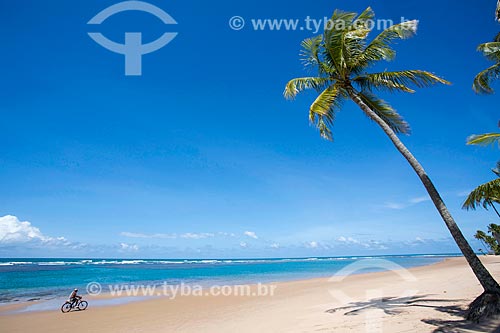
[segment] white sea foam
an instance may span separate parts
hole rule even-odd
[[[132,259],[94,259],[43,261],[12,261],[0,262],[0,266],[34,265],[45,266],[83,265],[181,265],[185,264],[190,265],[213,265],[224,264],[228,265],[245,264],[287,263],[294,262],[315,262],[356,260],[382,258],[411,258],[426,257],[430,258],[435,257],[439,258],[443,257],[458,256],[460,255],[440,254],[425,254],[423,255],[380,256],[326,257],[290,258],[262,259],[203,259],[169,260]]]

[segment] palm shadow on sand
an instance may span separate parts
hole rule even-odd
[[[437,327],[433,332],[437,333],[478,332],[489,332],[500,333],[500,328],[493,320],[480,325],[470,323],[464,319],[465,309],[455,304],[465,301],[461,299],[447,299],[433,298],[434,295],[417,295],[419,296],[397,297],[389,297],[377,298],[366,301],[350,303],[346,306],[326,310],[327,313],[336,313],[344,310],[344,315],[348,316],[361,314],[364,310],[377,309],[381,310],[388,315],[397,315],[403,313],[406,308],[415,307],[420,307],[431,308],[439,312],[447,313],[457,320],[427,319],[422,319],[422,322]]]
[[[442,305],[442,303],[456,303],[464,300],[454,300],[434,298],[429,297],[435,295],[417,295],[419,296],[395,297],[389,297],[377,298],[366,301],[357,302],[353,302],[344,307],[334,308],[326,310],[327,313],[333,313],[344,310],[348,310],[343,315],[356,315],[363,311],[371,309],[376,309],[383,310],[386,315],[396,315],[402,313],[406,307],[429,307],[441,312],[445,312],[454,316],[463,316],[465,310],[460,307],[448,304]],[[440,303],[439,305],[435,303]]]

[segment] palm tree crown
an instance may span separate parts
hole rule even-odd
[[[478,205],[486,209],[491,206],[496,211],[494,204],[500,204],[500,160],[492,171],[498,178],[479,186],[470,192],[463,205],[463,209],[476,209]],[[485,134],[468,136],[467,143],[469,145],[476,145],[485,146],[497,143],[500,148],[500,133],[487,133]]]
[[[335,113],[341,105],[342,101],[349,98],[349,91],[355,91],[362,101],[367,105],[397,133],[410,134],[410,127],[398,113],[386,102],[375,96],[374,91],[404,92],[413,93],[412,87],[425,87],[437,83],[449,83],[428,71],[412,70],[390,72],[368,73],[364,72],[370,67],[381,60],[392,60],[397,54],[390,44],[399,39],[406,39],[415,35],[419,21],[413,20],[394,25],[383,31],[369,43],[367,38],[373,27],[374,12],[368,7],[363,13],[358,16],[354,13],[335,11],[329,24],[335,28],[325,30],[323,35],[306,39],[302,43],[303,49],[301,53],[305,66],[317,69],[318,75],[314,77],[295,78],[287,83],[284,93],[286,98],[293,99],[297,94],[306,89],[315,89],[320,93],[310,108],[309,119],[319,130],[322,137],[332,140],[331,126],[335,118]]]
[[[491,85],[492,81],[500,77],[500,40],[481,44],[478,47],[478,51],[482,52],[485,57],[496,63],[491,66],[477,74],[474,80],[473,86],[473,90],[477,93],[482,94],[492,94],[494,91]]]

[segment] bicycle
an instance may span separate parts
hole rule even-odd
[[[88,306],[88,302],[81,299],[77,299],[77,300],[72,302],[68,301],[67,301],[62,305],[61,310],[64,313],[70,312],[71,310],[76,309],[81,311],[85,310]]]

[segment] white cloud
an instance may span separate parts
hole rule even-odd
[[[369,242],[362,244],[362,245],[368,249],[383,250],[388,250],[389,248],[387,245],[379,241],[371,240]]]
[[[258,239],[258,237],[255,232],[251,231],[245,231],[244,234],[245,235],[251,238]]]
[[[212,233],[195,233],[191,232],[180,234],[170,233],[172,234],[166,233],[147,234],[141,233],[125,232],[121,232],[120,235],[124,237],[133,238],[156,239],[176,239],[180,238],[187,239],[201,239],[212,238],[216,236],[216,234]],[[217,235],[227,237],[232,237],[235,235],[231,233],[223,233],[219,232]]]
[[[351,237],[346,237],[342,236],[338,238],[337,237],[337,241],[350,244],[360,244],[361,242]]]
[[[236,235],[234,233],[224,232],[218,232],[217,235],[225,237],[235,237]]]
[[[27,221],[20,221],[16,216],[9,215],[0,217],[0,249],[8,249],[13,254],[26,253],[32,256],[36,256],[43,252],[44,255],[51,254],[63,254],[68,253],[81,256],[90,253],[95,254],[101,251],[108,251],[113,253],[134,252],[139,250],[138,245],[123,243],[106,245],[100,244],[94,244],[92,247],[85,243],[77,242],[72,242],[63,237],[54,237],[46,235],[38,228]]]
[[[125,232],[121,232],[120,235],[125,237],[134,238],[143,238],[150,239],[148,238],[172,239],[177,237],[177,235],[173,234],[147,234],[139,233]]]
[[[413,240],[404,241],[403,243],[407,246],[415,247],[424,245],[426,246],[430,246],[433,244],[441,243],[445,242],[449,242],[450,238],[438,239],[427,239],[419,237],[417,237]]]
[[[399,210],[407,208],[415,205],[421,203],[431,201],[430,197],[426,196],[421,196],[417,197],[411,198],[405,202],[387,202],[382,205],[382,207],[395,210]]]
[[[39,228],[32,226],[30,222],[26,221],[21,222],[16,216],[8,215],[0,217],[0,244],[19,243],[34,241],[48,242],[55,241],[59,241],[63,242],[66,241],[63,237],[55,238],[50,237],[43,235]]]
[[[423,196],[419,197],[416,197],[409,200],[410,203],[412,204],[416,204],[424,202],[431,201],[430,197],[428,196]]]
[[[403,209],[407,207],[407,205],[399,203],[391,202],[387,202],[382,206],[385,208],[397,210],[399,210]]]
[[[249,245],[245,242],[240,242],[240,247],[245,248],[249,247],[247,246]]]
[[[342,243],[345,245],[352,245],[363,248],[368,249],[385,250],[389,248],[383,243],[379,241],[373,240],[362,241],[349,237],[342,236],[337,238],[337,241]]]
[[[314,241],[311,241],[307,243],[306,246],[306,247],[311,248],[318,248],[319,245],[318,242]]]
[[[125,251],[129,251],[134,252],[139,250],[139,249],[138,245],[134,244],[120,243],[120,250]]]
[[[278,243],[272,243],[270,246],[271,248],[276,249],[280,248],[280,244]]]
[[[216,236],[212,233],[187,233],[180,235],[181,238],[190,239],[201,239],[210,238]]]

